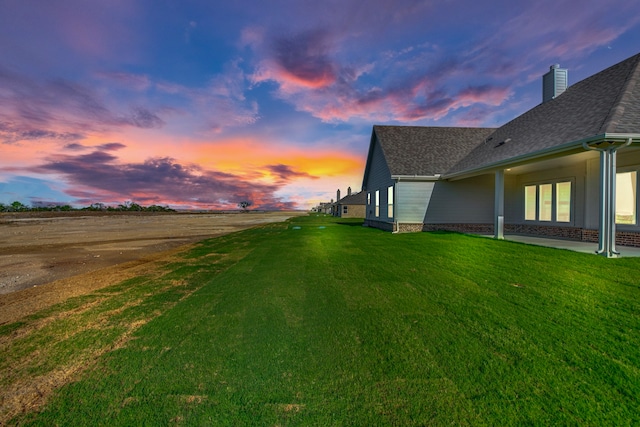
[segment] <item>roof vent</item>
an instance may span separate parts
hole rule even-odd
[[[550,70],[543,77],[543,103],[555,98],[564,92],[568,86],[568,70],[560,68],[559,64],[550,65]]]

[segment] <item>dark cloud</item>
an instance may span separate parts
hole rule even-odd
[[[182,205],[204,208],[233,208],[240,200],[252,200],[254,208],[267,209],[290,209],[295,208],[294,204],[282,201],[273,194],[285,183],[267,184],[247,181],[238,175],[218,171],[206,170],[196,165],[183,165],[168,157],[151,158],[141,163],[117,163],[117,157],[104,151],[94,151],[88,154],[76,155],[59,155],[52,157],[45,163],[30,170],[34,172],[63,174],[71,189],[66,193],[77,198],[80,204],[101,201],[108,203],[117,200],[132,200],[142,204],[159,204]],[[283,164],[271,167],[287,179],[307,174],[293,171]],[[118,143],[114,143],[112,148],[117,148]]]
[[[86,149],[87,147],[81,144],[77,143],[69,143],[71,144],[66,144],[63,148],[63,149],[71,151],[78,151]]]
[[[125,118],[124,122],[130,124],[135,127],[148,129],[151,128],[159,128],[164,125],[164,121],[156,115],[148,110],[141,107],[138,107],[133,109],[129,117]]]
[[[328,32],[320,30],[306,32],[290,37],[282,37],[274,40],[274,59],[281,69],[300,84],[312,87],[320,87],[332,84],[337,79],[337,72],[332,61],[328,55],[329,50]]]
[[[101,145],[97,147],[99,150],[110,151],[114,151],[125,148],[126,146],[127,145],[120,143],[116,142],[112,142],[110,143],[106,143]]]
[[[27,126],[22,127],[18,125],[12,124],[5,122],[0,122],[0,142],[5,143],[13,143],[21,141],[37,140],[42,139],[50,139],[64,141],[72,141],[84,139],[84,135],[76,132],[56,132],[51,130],[34,128]]]
[[[74,143],[66,144],[63,149],[71,151],[80,151],[84,150],[95,149],[103,151],[115,151],[126,147],[126,145],[118,142],[110,142],[99,145],[96,147],[89,146],[78,143]]]
[[[287,182],[293,179],[298,178],[302,178],[319,179],[319,177],[310,174],[305,172],[297,171],[293,170],[290,166],[282,164],[276,165],[269,165],[264,168],[275,175],[283,182]]]

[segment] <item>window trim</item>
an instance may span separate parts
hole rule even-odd
[[[375,193],[375,217],[378,218],[380,217],[380,190],[376,190]]]
[[[522,205],[523,211],[522,216],[522,220],[525,224],[555,226],[574,226],[575,222],[575,216],[576,182],[575,177],[551,179],[528,182],[523,184],[521,189],[523,197]],[[558,190],[557,185],[560,183],[568,183],[571,185],[569,205],[569,221],[558,221]],[[551,185],[550,214],[550,220],[541,220],[540,217],[541,212],[540,187],[544,185]],[[527,187],[535,187],[535,219],[527,219]]]
[[[615,223],[616,229],[625,230],[637,230],[640,226],[640,198],[638,194],[638,184],[640,184],[640,168],[637,164],[632,166],[622,167],[618,167],[616,171],[616,189],[617,187],[617,175],[623,173],[636,172],[636,193],[635,198],[636,220],[635,224],[631,224]]]

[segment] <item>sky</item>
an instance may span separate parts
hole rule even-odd
[[[541,102],[542,76],[553,63],[569,70],[569,85],[640,52],[640,16],[636,0],[426,0],[223,0],[0,0],[0,204],[16,201],[33,206],[68,204],[78,207],[99,203],[114,206],[126,202],[186,209],[234,209],[240,201],[251,200],[253,209],[306,209],[336,198],[336,189],[360,191],[373,124],[492,127],[502,125]]]

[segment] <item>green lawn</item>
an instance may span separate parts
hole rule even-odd
[[[73,367],[72,381],[54,392],[43,409],[18,416],[10,422],[23,425],[438,425],[639,425],[640,419],[640,259],[606,259],[596,256],[451,233],[392,234],[360,226],[362,222],[309,216],[208,240],[154,277],[142,277],[77,299],[1,329],[2,335],[18,337],[2,348],[1,373],[18,366],[17,373],[5,374],[0,387]]]

